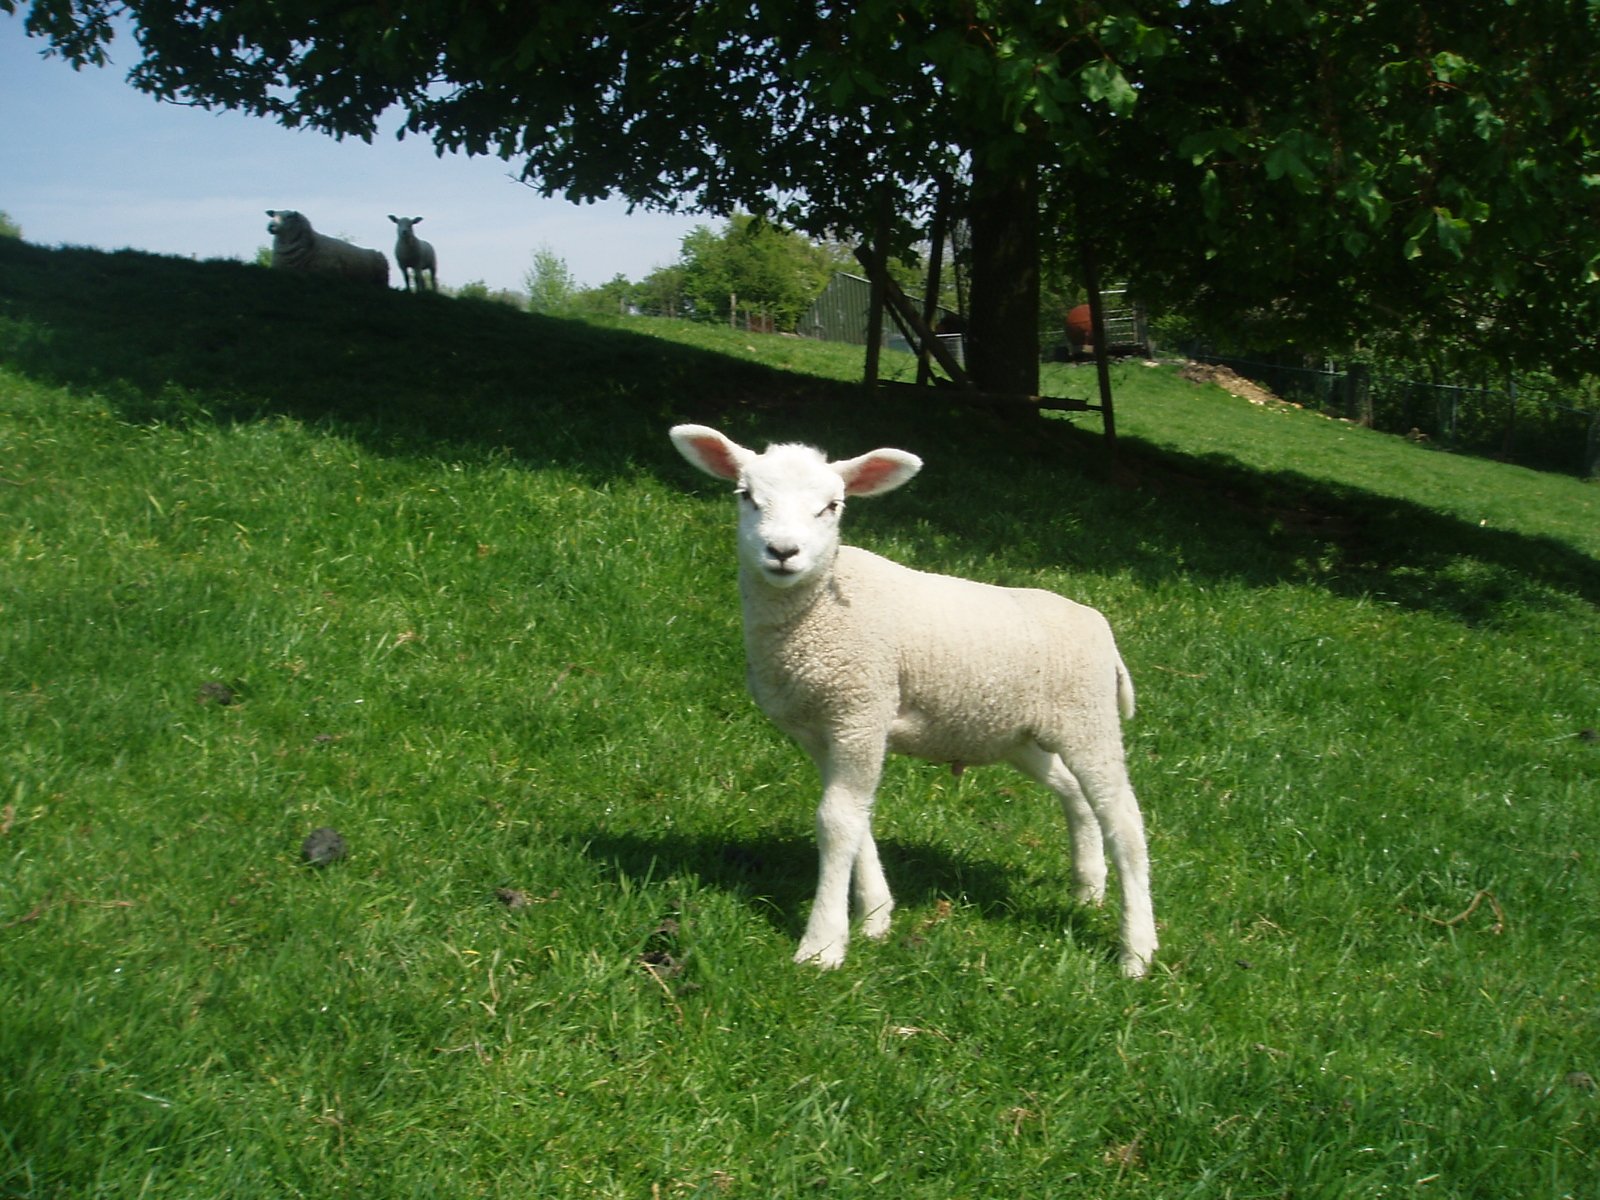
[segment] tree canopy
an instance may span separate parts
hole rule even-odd
[[[1222,322],[1250,321],[1258,338],[1337,347],[1383,332],[1478,343],[1510,365],[1546,365],[1572,375],[1600,370],[1600,91],[1580,82],[1600,51],[1600,4],[1571,2],[1353,3],[1312,4],[1198,4],[1169,60],[1140,90],[1134,119],[1116,123],[1108,148],[1119,164],[1131,164],[1138,200],[1123,206],[1105,186],[1089,189],[1079,212],[1128,261],[1143,289],[1214,311]]]
[[[699,225],[682,240],[682,291],[696,314],[729,317],[739,307],[768,319],[779,329],[790,332],[838,269],[858,269],[852,256],[737,212],[733,214],[720,233]]]
[[[77,64],[101,62],[118,22],[130,22],[142,54],[129,78],[152,95],[367,139],[390,127],[456,150],[519,161],[533,186],[580,201],[618,194],[643,207],[764,215],[817,235],[870,234],[881,211],[891,213],[891,251],[913,244],[943,178],[961,180],[973,236],[969,364],[987,386],[1022,391],[1037,380],[1039,258],[1084,244],[1155,303],[1188,304],[1213,327],[1330,348],[1380,326],[1485,340],[1509,362],[1538,361],[1571,373],[1600,371],[1600,94],[1591,75],[1600,55],[1600,0],[863,0],[847,5],[805,0],[547,0],[529,5],[467,0],[342,4],[303,0],[33,0],[26,27]]]

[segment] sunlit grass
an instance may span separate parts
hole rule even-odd
[[[1132,440],[1195,457],[1236,464],[1263,476],[1314,481],[1319,486],[1414,502],[1484,528],[1555,537],[1592,555],[1600,555],[1600,488],[1575,478],[1508,464],[1487,465],[1482,459],[1445,452],[1287,404],[1258,404],[1180,379],[1170,368],[1157,368],[1129,360],[1112,367],[1118,431]],[[1087,368],[1046,366],[1046,380],[1066,394],[1096,396]],[[1075,418],[1089,428],[1097,428],[1097,416]]]

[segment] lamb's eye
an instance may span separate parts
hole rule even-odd
[[[758,507],[757,503],[748,487],[741,487],[736,490],[735,495],[753,507]]]
[[[818,515],[836,515],[842,510],[842,501],[834,500],[828,503],[825,507]]]

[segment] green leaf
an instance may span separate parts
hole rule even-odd
[[[1278,136],[1264,158],[1264,165],[1269,181],[1287,177],[1298,187],[1306,191],[1315,186],[1319,175],[1314,166],[1325,166],[1328,152],[1326,145],[1322,140],[1299,129],[1290,129]]]
[[[1406,238],[1402,251],[1403,257],[1408,260],[1414,260],[1422,256],[1423,251],[1422,242],[1432,224],[1434,214],[1430,211],[1424,211],[1413,218],[1406,230]]]
[[[1197,166],[1220,153],[1237,158],[1243,143],[1232,129],[1218,128],[1185,135],[1178,143],[1178,154]]]
[[[1440,246],[1455,259],[1461,259],[1472,237],[1472,227],[1469,221],[1453,214],[1447,209],[1441,207],[1435,211],[1435,233]]]
[[[1222,212],[1224,197],[1219,177],[1214,169],[1208,169],[1203,173],[1200,190],[1204,214],[1208,221],[1215,221]]]
[[[1378,226],[1387,221],[1391,210],[1389,202],[1374,182],[1370,179],[1349,180],[1338,188],[1337,195],[1349,204],[1372,226]]]
[[[1473,65],[1458,54],[1446,51],[1436,54],[1432,60],[1435,76],[1442,82],[1450,82],[1461,76],[1471,74]]]
[[[1078,78],[1085,97],[1092,101],[1103,101],[1116,115],[1123,115],[1133,110],[1138,98],[1138,93],[1116,64],[1104,60],[1086,65],[1079,73]]]

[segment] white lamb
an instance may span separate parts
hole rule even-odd
[[[1134,693],[1107,622],[1099,612],[1043,590],[1006,588],[917,571],[838,541],[845,496],[873,496],[901,486],[921,468],[920,458],[888,448],[836,463],[806,445],[777,444],[758,454],[701,425],[678,425],[669,436],[688,461],[710,475],[735,482],[739,505],[738,558],[749,688],[763,711],[806,750],[821,775],[823,791],[816,819],[820,861],[817,895],[794,961],[835,968],[847,954],[851,881],[866,937],[887,935],[893,903],[870,829],[873,802],[887,750],[954,765],[1008,762],[1058,794],[1071,831],[1074,898],[1098,904],[1105,897],[1107,849],[1122,881],[1121,964],[1125,976],[1144,976],[1157,948],[1143,820],[1125,768],[1119,716],[1132,716]]]
[[[388,287],[388,259],[379,251],[357,247],[347,242],[317,233],[304,215],[294,210],[265,210],[271,219],[267,228],[273,235],[272,267],[292,270],[322,272]]]
[[[436,255],[432,245],[416,236],[413,228],[423,217],[401,218],[390,213],[389,218],[399,228],[395,249],[395,261],[401,270],[406,290],[412,290],[412,276],[416,278],[416,290],[423,290],[423,272],[427,273],[431,283],[431,290],[437,293]]]

